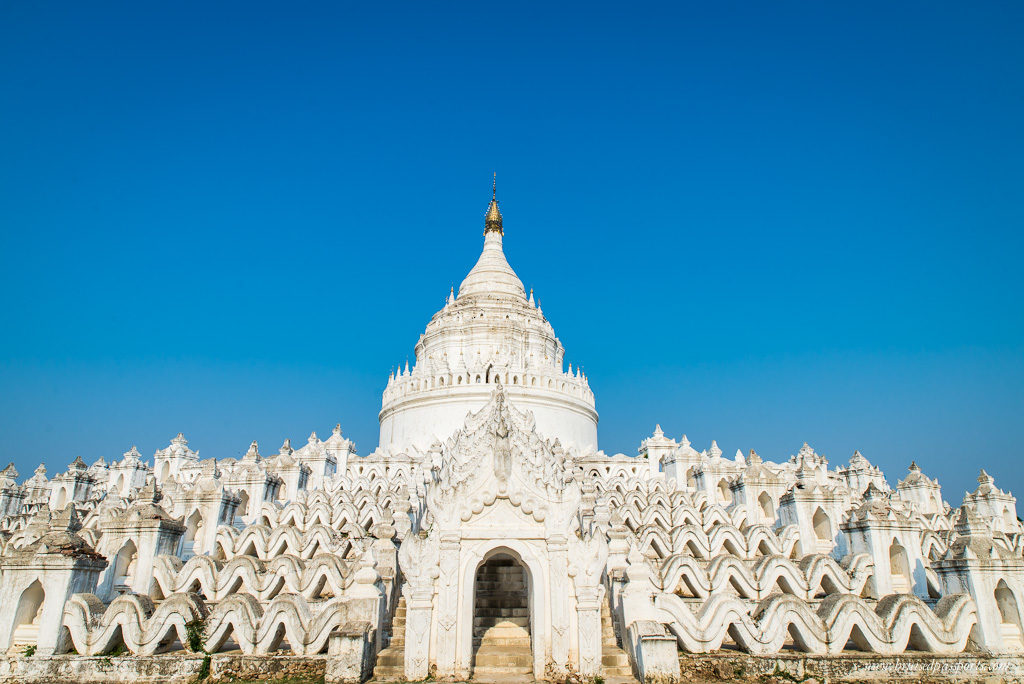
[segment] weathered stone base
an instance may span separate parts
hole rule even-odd
[[[788,684],[794,682],[889,682],[894,681],[941,682],[998,684],[1024,681],[1024,656],[995,656],[973,653],[953,655],[909,654],[898,656],[880,656],[869,654],[845,654],[838,656],[813,656],[798,654],[755,656],[739,653],[720,652],[712,654],[680,654],[681,681],[693,684],[729,681],[739,683]]]
[[[0,658],[0,684],[191,684],[198,681],[203,671],[204,656],[181,652],[149,656],[56,656],[8,657]],[[210,657],[209,673],[202,683],[216,684],[238,680],[257,680],[271,684],[276,681],[287,681],[291,684],[323,682],[327,663],[327,656],[249,656],[238,654],[219,654]]]
[[[739,653],[720,652],[713,654],[680,654],[681,681],[690,684],[733,682],[740,684],[789,684],[795,682],[914,682],[999,684],[1024,681],[1024,656],[992,656],[968,653],[952,656],[917,654],[890,657],[870,655],[812,656],[794,654],[755,656]],[[0,684],[192,684],[198,681],[203,670],[204,656],[181,652],[163,655],[106,657],[62,656],[0,657]],[[329,656],[247,656],[239,654],[219,654],[210,657],[209,672],[203,684],[220,684],[234,681],[287,682],[291,684],[322,683],[329,666]]]
[[[329,658],[325,656],[266,656],[218,655],[212,657],[210,677],[210,683],[225,682],[235,680],[256,680],[272,682],[276,680],[294,680],[298,682],[323,682]]]

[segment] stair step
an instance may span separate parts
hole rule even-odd
[[[602,665],[607,667],[624,666],[629,667],[629,661],[628,657],[624,652],[616,653],[611,653],[605,652],[602,656]]]
[[[476,617],[529,617],[529,609],[525,607],[493,607],[485,609],[477,610]]]
[[[405,681],[405,651],[404,638],[406,619],[406,607],[404,597],[400,597],[391,623],[390,636],[388,647],[379,652],[373,672],[373,680],[378,681]]]
[[[526,668],[507,668],[483,666],[473,668],[472,679],[475,682],[499,682],[502,684],[525,684],[534,682],[533,670],[532,667]]]
[[[635,684],[636,680],[633,674],[628,654],[618,646],[609,600],[602,601],[601,610],[602,652],[602,667],[601,672],[606,684]]]
[[[491,610],[516,609],[526,609],[527,605],[525,601],[504,598],[502,599],[480,599],[475,602],[475,610],[477,614],[484,614]]]
[[[520,649],[529,652],[531,645],[530,640],[519,637],[503,638],[489,638],[485,645],[478,636],[473,639],[473,646],[476,652],[483,650],[488,653],[492,648],[503,652],[509,650],[515,650]]]
[[[396,667],[382,667],[378,666],[374,668],[373,677],[373,681],[378,682],[402,682],[406,681],[404,666],[400,668]]]
[[[515,625],[525,627],[529,625],[529,616],[479,616],[474,618],[473,622],[474,626],[480,626],[484,625],[491,626],[500,626]]]
[[[503,653],[499,652],[491,653],[481,653],[477,652],[474,662],[476,667],[491,667],[532,669],[532,656],[529,652],[523,653]]]
[[[613,666],[606,666],[601,669],[606,674],[612,676],[632,676],[632,668],[628,665],[617,665]]]
[[[517,627],[507,628],[499,628],[491,627],[489,628],[478,628],[473,630],[473,638],[482,643],[490,639],[518,639],[529,643],[530,639],[529,632]]]
[[[513,626],[511,627],[492,627],[484,629],[475,629],[473,636],[474,641],[484,644],[488,643],[494,640],[514,640],[515,643],[522,643],[529,646],[531,642],[530,632],[520,627]]]
[[[489,654],[498,653],[521,654],[531,654],[530,644],[528,640],[519,641],[509,645],[501,645],[491,640],[487,640],[477,649],[476,654],[485,653]]]

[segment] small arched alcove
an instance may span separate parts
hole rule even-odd
[[[769,521],[773,521],[775,516],[775,507],[771,497],[767,492],[762,492],[758,498],[758,502],[765,519]]]
[[[250,500],[248,491],[242,490],[239,494],[239,503],[236,509],[235,514],[236,518],[240,521],[250,514],[249,506]]]
[[[182,557],[186,560],[197,554],[202,537],[202,514],[197,510],[190,515],[186,521],[186,529],[182,541]]]
[[[812,523],[815,536],[818,541],[832,541],[831,525],[827,515],[820,506],[815,512],[812,519]]]
[[[10,646],[14,647],[33,646],[37,644],[41,616],[45,598],[45,593],[39,580],[35,580],[22,594],[16,608]]]
[[[474,678],[514,675],[534,676],[533,639],[531,620],[533,604],[530,573],[515,553],[509,550],[499,550],[487,556],[477,567],[474,580],[472,634],[472,666]]]
[[[892,585],[894,593],[909,593],[911,588],[911,577],[908,557],[905,548],[894,538],[889,549],[890,572],[892,580]]]
[[[120,550],[115,557],[113,565],[113,592],[117,594],[124,593],[131,590],[137,559],[137,548],[133,541],[128,541]]]
[[[724,477],[723,479],[719,481],[717,489],[718,491],[718,501],[724,506],[729,506],[732,502],[732,496],[728,482]]]
[[[1022,631],[1019,608],[1013,593],[1004,580],[1000,580],[995,590],[995,598],[1000,615],[1000,629],[1003,640],[1004,649],[1024,650],[1024,631]]]

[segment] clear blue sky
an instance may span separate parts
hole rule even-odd
[[[204,457],[240,456],[253,438],[265,453],[339,422],[364,455],[376,447],[380,394],[392,365],[404,362],[429,318],[476,260],[492,172],[497,170],[509,260],[537,295],[574,363],[583,363],[597,396],[602,448],[632,454],[657,421],[672,436],[783,460],[806,440],[839,466],[858,448],[895,482],[915,458],[956,506],[983,464],[1003,487],[1023,495],[1024,281],[1024,4],[1016,2],[585,4],[405,3],[7,3],[0,5],[0,353],[0,457],[28,475],[40,460],[57,472],[75,457],[113,459],[136,443],[147,457],[182,430]]]

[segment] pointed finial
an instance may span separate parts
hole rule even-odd
[[[496,172],[492,181],[492,198],[485,216],[485,235],[490,232],[496,232],[503,236],[502,218],[496,198]]]

